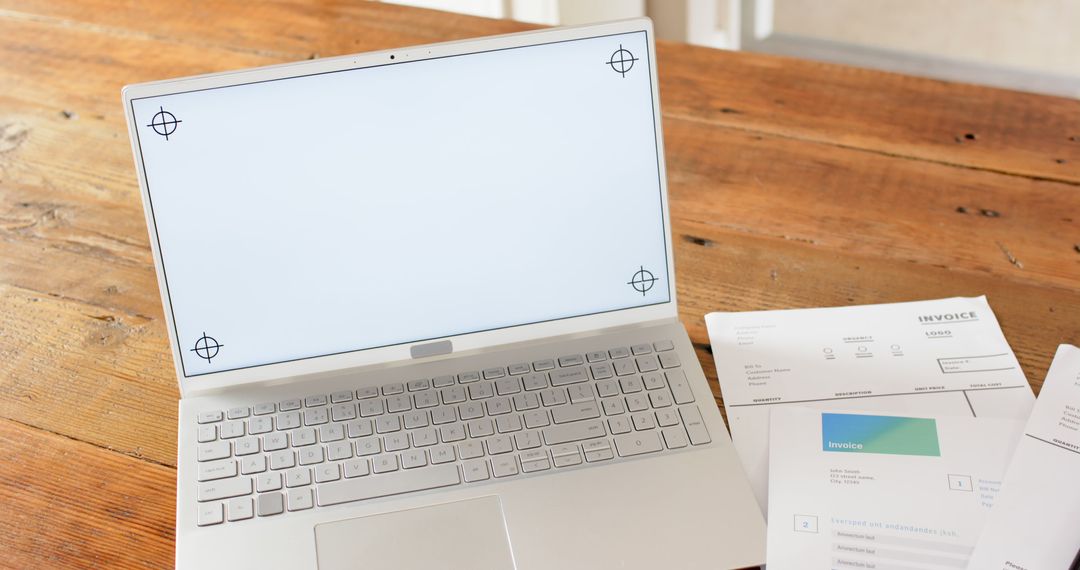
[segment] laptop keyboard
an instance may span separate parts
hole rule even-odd
[[[672,341],[635,345],[435,377],[203,413],[198,416],[197,524],[207,526],[405,493],[547,473],[711,443]]]

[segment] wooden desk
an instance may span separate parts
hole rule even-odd
[[[332,55],[523,30],[526,25],[346,0],[253,2],[110,2],[106,0],[0,0],[0,483],[0,566],[25,568],[90,567],[167,567],[172,564],[177,390],[120,98],[123,84]],[[661,43],[658,56],[681,310],[708,375],[714,374],[702,315],[711,310],[742,310],[870,303],[986,294],[1034,387],[1039,387],[1057,343],[1080,343],[1080,102],[808,62]]]

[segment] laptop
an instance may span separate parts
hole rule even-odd
[[[651,22],[639,19],[400,49],[129,86],[123,95],[180,392],[177,466],[176,565],[181,568],[465,568],[728,568],[764,563],[765,525],[678,312]]]

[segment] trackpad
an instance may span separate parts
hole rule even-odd
[[[512,570],[514,566],[500,500],[496,495],[315,525],[315,531],[319,570],[343,570],[379,568],[412,569],[473,569]]]

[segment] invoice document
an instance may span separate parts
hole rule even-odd
[[[971,559],[969,568],[981,570],[1062,570],[1069,567],[1080,550],[1080,348],[1063,344],[1058,350],[1006,474],[1000,499],[993,509]]]
[[[1027,419],[1035,397],[984,296],[978,297],[850,307],[707,314],[706,320],[732,438],[763,512],[767,512],[769,411],[796,404],[820,409],[841,408],[904,414],[940,414]]]
[[[1022,421],[954,416],[921,417],[822,411],[808,408],[784,407],[771,411],[769,507],[767,570],[840,569],[915,570],[964,569],[996,499],[1009,461],[1024,426]]]

